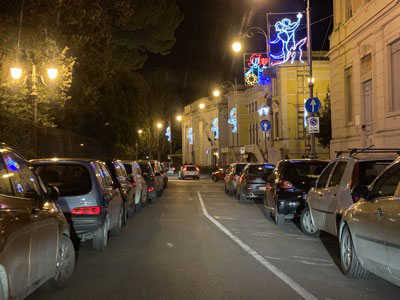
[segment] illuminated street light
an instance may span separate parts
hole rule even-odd
[[[140,134],[144,133],[143,132],[143,130],[139,129],[138,132]]]
[[[199,106],[200,109],[204,109],[205,108],[205,104],[204,103],[200,103]]]
[[[20,68],[10,68],[11,76],[12,78],[16,80],[21,78],[22,74],[22,69]]]
[[[216,90],[213,91],[213,95],[216,97],[219,97],[220,95],[220,91],[216,89]]]
[[[308,78],[308,83],[311,83],[309,82],[314,83],[315,82],[315,78]]]
[[[182,121],[182,117],[183,116],[179,115],[176,117],[177,121]]]
[[[237,41],[233,43],[232,46],[233,51],[237,53],[241,51],[242,46],[240,42]]]
[[[156,125],[158,129],[161,129],[163,127],[162,123],[157,123],[157,125]]]
[[[53,80],[57,78],[58,70],[55,68],[48,68],[47,70],[49,79]]]

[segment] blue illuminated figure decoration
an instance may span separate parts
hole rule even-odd
[[[258,53],[253,53],[250,57],[248,64],[249,68],[245,73],[245,81],[246,85],[252,85],[250,86],[257,84],[264,85],[270,82],[270,77],[266,78],[263,74],[263,70],[267,68],[269,59],[266,57],[262,57],[262,54]]]
[[[293,64],[295,60],[298,52],[298,60],[303,64],[302,56],[303,52],[302,47],[307,42],[307,37],[304,38],[297,42],[296,39],[296,30],[298,29],[301,20],[303,16],[300,12],[297,16],[297,21],[293,22],[289,19],[285,18],[275,24],[275,29],[277,36],[275,40],[270,42],[270,44],[276,44],[281,43],[281,53],[277,55],[270,53],[270,57],[276,61],[271,62],[271,65],[278,65],[286,63],[290,61],[291,64]]]
[[[214,139],[218,139],[219,135],[218,118],[215,118],[212,122],[211,132],[212,130],[214,133]]]
[[[166,136],[169,138],[167,139],[170,143],[171,141],[171,132],[170,127],[169,125],[166,129],[165,137]]]
[[[233,125],[232,132],[233,133],[237,132],[237,111],[236,107],[235,107],[231,109],[230,113],[230,117],[228,121],[229,124]]]
[[[192,128],[188,128],[187,137],[189,140],[189,144],[192,145],[193,143],[193,133]]]

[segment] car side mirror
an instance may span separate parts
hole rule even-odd
[[[368,188],[368,186],[355,186],[352,190],[351,195],[352,193],[353,201],[353,202],[357,202],[360,198],[363,198],[367,200],[370,198],[370,192]]]
[[[161,176],[160,172],[156,172],[155,175],[156,176]]]
[[[112,189],[118,189],[122,186],[121,185],[119,182],[114,182],[112,187],[114,188]]]
[[[55,202],[56,201],[57,201],[60,195],[59,189],[56,187],[50,184],[47,187],[47,193],[48,199]]]

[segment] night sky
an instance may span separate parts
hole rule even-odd
[[[231,48],[231,43],[252,26],[258,26],[266,30],[267,26],[266,19],[266,12],[292,12],[305,11],[306,2],[302,0],[177,0],[178,5],[184,16],[184,20],[175,33],[177,41],[170,55],[165,56],[155,55],[151,56],[145,67],[145,72],[150,72],[154,68],[160,67],[166,69],[165,85],[172,84],[177,86],[183,106],[200,97],[208,96],[211,90],[216,86],[226,80],[233,81],[237,79],[238,83],[243,83],[243,63],[241,54],[234,54]],[[329,50],[329,36],[332,26],[332,0],[311,0],[312,12],[312,23],[318,22],[312,26],[312,34],[313,50]],[[263,35],[257,35],[251,39],[244,39],[245,52],[265,52],[265,44]]]

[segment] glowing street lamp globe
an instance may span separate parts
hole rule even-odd
[[[240,42],[235,42],[232,44],[232,48],[235,53],[236,51],[236,53],[241,51],[242,46]]]
[[[57,78],[58,72],[59,71],[55,68],[48,68],[47,70],[49,79],[53,80]]]
[[[140,134],[144,133],[143,132],[143,130],[139,129],[138,132]]]
[[[157,125],[157,128],[161,129],[163,125],[161,124],[163,123],[157,123],[156,127]]]
[[[183,116],[179,115],[176,117],[177,121],[182,121],[182,117]]]
[[[205,108],[205,104],[204,103],[200,103],[199,106],[200,109],[204,109]]]
[[[215,90],[214,89],[213,94],[215,97],[219,97],[220,95],[220,91],[219,90]]]
[[[22,75],[22,69],[20,68],[10,68],[11,77],[16,80],[16,79],[20,79]]]

